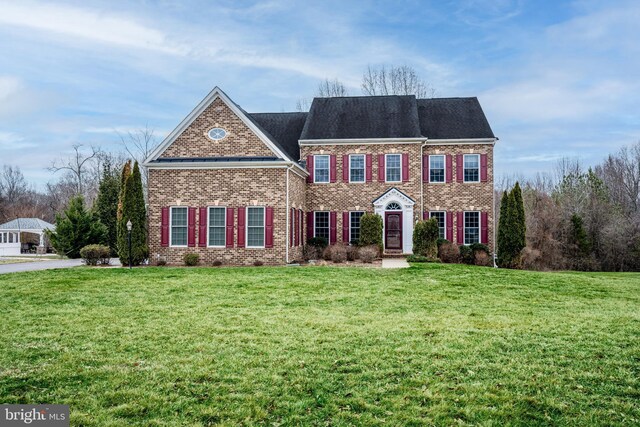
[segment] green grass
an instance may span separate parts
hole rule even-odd
[[[0,276],[0,403],[69,403],[72,425],[478,425],[627,425],[640,423],[640,274],[522,272],[427,263],[403,270],[315,267],[188,269],[171,268],[109,269],[77,268]]]

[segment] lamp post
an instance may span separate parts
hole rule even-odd
[[[132,267],[132,258],[131,260],[132,249],[131,238],[132,224],[130,220],[128,220],[126,224],[126,225],[128,232],[128,251],[129,269],[133,268]]]

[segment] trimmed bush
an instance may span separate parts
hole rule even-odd
[[[265,264],[261,261],[259,260],[255,260],[257,261],[254,261],[253,265],[257,267],[263,266]]]
[[[490,267],[494,265],[491,258],[489,254],[483,251],[477,251],[475,252],[474,253],[474,261],[475,265],[480,266]]]
[[[94,266],[99,264],[104,265],[108,265],[110,262],[110,249],[108,246],[96,244],[91,244],[83,247],[80,251],[80,255],[86,265]]]
[[[322,259],[329,261],[331,260],[331,255],[333,248],[333,246],[326,246],[322,252]]]
[[[471,248],[470,246],[465,245],[461,245],[459,246],[460,262],[462,263],[472,265],[475,263],[475,259],[474,252]]]
[[[349,261],[355,261],[357,257],[358,250],[356,246],[352,244],[345,247],[346,251],[347,259]]]
[[[407,257],[407,262],[422,263],[424,263],[429,262],[429,258],[428,258],[425,256],[417,254],[412,254]]]
[[[457,245],[450,242],[447,242],[442,244],[439,248],[439,257],[443,263],[458,263],[460,260],[460,251]]]
[[[183,256],[183,260],[185,265],[188,266],[195,266],[199,264],[200,258],[198,253],[185,253]]]
[[[328,246],[328,242],[326,238],[322,237],[313,237],[307,240],[307,245],[317,248],[321,249],[322,250]]]
[[[222,265],[223,264],[221,260],[220,260],[217,259],[212,262],[212,266],[217,267]]]
[[[381,216],[376,214],[366,213],[361,216],[360,225],[360,233],[359,246],[364,246],[375,245],[379,248],[379,252],[381,252],[383,248],[382,238],[383,226],[383,221]]]
[[[359,249],[359,257],[363,263],[372,263],[378,256],[379,250],[377,245],[368,245],[370,246],[363,247]]]
[[[438,224],[436,218],[432,218],[428,220],[418,221],[415,225],[413,233],[413,253],[417,255],[421,255],[427,258],[433,258],[437,257],[437,243],[439,232]]]
[[[166,266],[167,264],[166,260],[162,258],[156,261],[156,266]]]
[[[316,246],[308,244],[305,244],[303,250],[303,256],[305,260],[315,260],[319,259],[321,254],[322,254],[322,249]]]
[[[347,250],[345,246],[343,245],[334,245],[331,251],[331,260],[335,263],[342,263],[346,261],[347,259]]]

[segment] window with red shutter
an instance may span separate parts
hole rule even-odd
[[[342,220],[342,232],[343,242],[348,244],[350,240],[349,237],[349,212],[348,211],[344,212],[343,211]]]
[[[481,154],[480,159],[480,174],[481,182],[487,182],[488,178],[488,170],[487,172],[488,166],[488,161],[487,154]]]
[[[427,155],[423,155],[422,160],[422,176],[423,182],[429,182],[429,156]]]
[[[460,245],[464,244],[464,220],[463,216],[464,216],[463,212],[457,212],[456,225],[457,243]]]
[[[265,207],[265,248],[273,248],[273,237],[274,235],[273,230],[274,207]]]
[[[456,154],[456,176],[457,182],[464,182],[464,173],[463,156],[462,154],[458,154],[457,156]]]
[[[330,219],[329,223],[330,229],[330,244],[335,244],[337,240],[337,232],[336,228],[337,222],[337,214],[335,211],[331,211],[330,214]]]
[[[481,212],[481,243],[486,245],[489,241],[488,236],[488,213],[486,212]]]
[[[314,213],[313,211],[309,211],[308,213],[307,211],[307,239],[310,239],[314,237]]]
[[[207,207],[199,207],[199,216],[198,239],[198,247],[207,247]]]
[[[453,156],[449,154],[447,155],[446,156],[446,169],[445,167],[446,173],[446,178],[445,182],[448,183],[453,182]]]
[[[447,222],[446,238],[449,242],[453,242],[453,220],[454,212],[450,211],[446,213],[446,224]]]
[[[169,207],[161,207],[161,247],[169,247]]]
[[[237,247],[241,248],[245,247],[245,235],[246,231],[245,224],[245,217],[246,211],[245,207],[238,207],[238,211],[237,220],[238,224],[237,237]]]
[[[308,155],[310,156],[307,156],[307,160],[306,167],[309,174],[310,175],[306,178],[308,183],[312,183],[314,182],[313,177],[314,179],[314,159],[312,155]]]
[[[366,164],[366,182],[371,182],[372,180],[372,155],[367,153],[365,158]]]
[[[336,182],[337,171],[336,170],[336,155],[330,155],[330,182],[332,183]]]
[[[409,154],[407,153],[403,153],[402,156],[402,181],[404,182],[408,182],[409,180]]]
[[[226,213],[226,248],[233,248],[234,244],[234,208],[227,208]]]
[[[385,182],[385,155],[383,154],[379,154],[378,157],[378,181],[381,182]]]
[[[188,247],[195,247],[195,238],[196,216],[196,207],[189,207],[188,210]]]
[[[342,158],[342,178],[343,182],[349,182],[349,155],[343,155]]]

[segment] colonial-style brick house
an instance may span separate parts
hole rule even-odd
[[[379,96],[315,98],[308,113],[247,113],[216,87],[150,155],[144,164],[148,169],[149,241],[152,260],[163,258],[170,263],[180,263],[185,252],[198,252],[205,264],[217,260],[230,264],[248,264],[259,261],[269,264],[282,264],[302,259],[302,246],[309,237],[322,236],[332,243],[358,240],[360,217],[364,212],[378,212],[384,219],[383,243],[386,253],[411,253],[413,227],[416,221],[429,217],[438,217],[441,236],[459,244],[484,243],[493,248],[493,149],[496,139],[476,98],[451,98],[417,99],[413,96]]]

